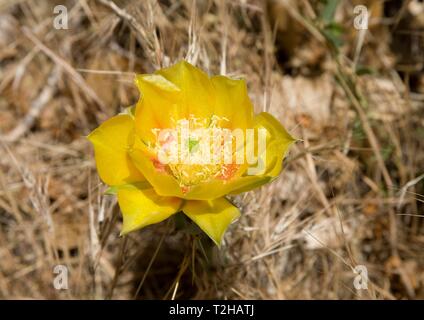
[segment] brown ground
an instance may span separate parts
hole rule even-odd
[[[315,299],[424,299],[424,235],[423,231],[424,173],[424,5],[422,1],[341,1],[334,15],[330,13],[333,1],[256,1],[252,0],[144,1],[106,0],[56,1],[0,0],[0,265],[0,298],[97,299],[160,298]],[[134,72],[146,73],[184,58],[213,74],[220,73],[245,77],[257,111],[267,110],[276,116],[299,141],[285,160],[285,170],[274,183],[234,199],[244,212],[241,219],[230,227],[221,250],[176,229],[173,221],[150,227],[123,238],[119,237],[121,218],[114,196],[105,196],[94,165],[92,148],[84,136],[104,120],[137,101],[138,93],[132,82]],[[371,11],[371,20],[362,45],[358,40],[360,32],[353,28],[353,6],[364,3]],[[54,268],[58,263],[69,267],[69,290],[58,291],[53,288]],[[53,29],[53,8],[60,3],[68,8],[69,30]],[[359,265],[367,266],[369,279],[368,290],[355,290],[353,283],[356,274],[352,270]]]

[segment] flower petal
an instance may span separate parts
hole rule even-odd
[[[290,145],[292,143],[297,140],[291,136],[286,130],[283,126],[274,116],[267,112],[261,112],[254,118],[255,126],[258,127],[262,127],[267,130],[269,134],[269,138],[273,140],[278,140]]]
[[[148,147],[137,139],[136,138],[134,145],[129,151],[130,156],[135,166],[142,172],[146,179],[153,187],[158,194],[162,196],[173,196],[183,198],[184,196],[181,190],[181,188],[176,179],[167,172],[156,159],[156,155],[150,152]]]
[[[133,139],[134,131],[134,123],[132,119],[129,115],[117,115],[102,123],[99,127],[89,134],[88,139],[93,144],[95,153],[95,159],[98,173],[103,182],[109,185],[117,185],[145,180],[143,176],[132,163],[127,151],[131,139]]]
[[[220,246],[223,236],[227,228],[234,220],[240,216],[239,209],[231,204],[229,201],[224,198],[218,198],[218,199],[206,201],[191,200],[187,201],[183,208],[183,212],[201,228],[218,246]]]
[[[185,195],[185,199],[202,199],[200,200],[214,199],[229,194],[236,195],[259,187],[273,180],[281,172],[283,159],[292,143],[296,141],[285,129],[271,114],[263,112],[258,115],[254,118],[256,130],[262,128],[266,130],[266,148],[264,153],[258,156],[258,161],[265,162],[265,170],[261,174],[251,175],[247,171],[240,177],[235,177],[229,181],[215,180],[196,186],[193,186],[189,192]],[[255,153],[257,153],[257,147],[255,146]]]
[[[242,176],[226,182],[221,189],[216,190],[216,187],[209,185],[199,186],[199,190],[195,193],[193,189],[193,196],[217,196],[221,190],[223,194],[229,194],[235,195],[252,190],[270,182],[280,174],[282,168],[283,160],[291,144],[296,141],[284,128],[277,119],[274,118],[270,113],[263,112],[255,117],[255,128],[259,129],[262,128],[266,130],[266,148],[264,153],[258,156],[258,161],[261,161],[265,163],[265,169],[263,173],[255,175],[249,175],[248,170]],[[215,190],[216,193],[210,192],[206,190]],[[257,147],[255,147],[255,152],[257,152]],[[258,144],[256,140],[254,144]]]
[[[264,181],[260,185],[270,181],[270,177],[250,176],[243,176],[226,181],[218,179],[214,179],[210,181],[197,185],[191,187],[190,189],[184,196],[185,199],[206,200],[210,200],[222,197],[228,194],[233,194],[233,190],[236,190],[249,187],[250,186],[257,185],[258,181]]]
[[[159,70],[156,73],[164,77],[182,90],[182,95],[180,119],[184,118],[188,119],[190,116],[194,116],[200,119],[209,119],[214,114],[215,98],[214,91],[209,76],[200,69],[195,67],[187,62],[183,60],[170,67]]]
[[[254,120],[256,129],[266,129],[266,148],[264,153],[258,157],[258,161],[261,161],[265,163],[265,169],[262,174],[254,175],[249,175],[248,170],[243,177],[240,178],[240,186],[243,179],[245,182],[243,186],[233,189],[229,193],[234,195],[249,191],[269,182],[270,182],[279,175],[282,169],[283,160],[291,144],[296,141],[285,129],[278,120],[274,118],[270,113],[263,112],[256,116]],[[257,152],[257,147],[255,147],[255,152]],[[254,144],[258,144],[256,140]]]
[[[211,80],[216,98],[215,115],[228,119],[228,122],[222,122],[223,127],[234,129],[244,129],[252,126],[253,120],[253,106],[248,95],[245,81],[232,79],[225,76],[213,76]]]
[[[164,197],[157,195],[153,189],[142,189],[135,186],[128,185],[118,189],[118,201],[123,217],[123,225],[121,235],[128,233],[135,230],[140,229],[148,225],[158,223],[166,219],[178,211],[181,205],[182,200],[178,198],[168,197]]]
[[[160,75],[154,74],[136,75],[136,84],[140,91],[142,96],[137,104],[135,114],[135,125],[137,134],[145,141],[155,142],[156,138],[154,131],[155,129],[174,128],[176,124],[175,121],[180,118],[181,91],[177,86]]]
[[[291,144],[297,141],[286,130],[277,119],[267,112],[262,112],[254,118],[256,128],[263,128],[267,130],[266,149],[266,166],[265,175],[273,178],[278,176],[282,168],[282,162]]]

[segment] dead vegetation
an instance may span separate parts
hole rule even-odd
[[[0,0],[0,203],[0,298],[77,299],[226,298],[249,299],[424,299],[424,236],[423,232],[424,172],[424,50],[424,4],[420,1],[339,1],[314,1],[254,0],[142,1],[111,0],[48,1]],[[233,199],[242,209],[244,215],[230,228],[220,252],[208,242],[183,232],[173,220],[119,238],[120,214],[114,197],[102,195],[105,189],[97,177],[91,148],[84,136],[104,120],[137,101],[138,94],[132,82],[134,73],[147,73],[184,58],[210,72],[245,77],[257,111],[269,110],[301,141],[292,150],[285,162],[285,172],[270,185]],[[353,7],[359,3],[365,4],[371,11],[369,29],[363,33],[353,28]],[[53,288],[54,267],[59,264],[69,267],[69,290],[58,291]],[[53,7],[64,4],[68,9],[69,30],[53,29]],[[366,265],[369,277],[368,290],[356,290],[353,285],[356,265]]]

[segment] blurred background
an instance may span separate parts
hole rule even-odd
[[[417,0],[266,0],[176,0],[50,0],[0,0],[0,298],[5,299],[418,299],[424,298],[424,72],[424,3]],[[283,174],[271,184],[232,199],[242,209],[242,217],[230,227],[220,250],[204,240],[195,239],[171,221],[152,226],[124,237],[118,237],[122,219],[114,196],[103,195],[106,189],[97,176],[91,146],[84,136],[105,120],[138,101],[138,93],[133,83],[134,73],[148,73],[184,58],[210,73],[245,78],[257,113],[265,109],[278,118],[291,134],[301,139],[292,149],[285,161]]]

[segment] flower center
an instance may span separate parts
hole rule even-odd
[[[210,165],[188,164],[178,164],[172,165],[172,163],[169,167],[173,175],[179,182],[181,187],[188,187],[202,183],[207,181],[219,174],[221,171],[221,165]]]
[[[207,182],[213,179],[227,180],[232,178],[240,166],[232,163],[233,154],[232,137],[227,135],[230,130],[222,128],[221,124],[229,119],[219,117],[214,115],[209,119],[199,119],[191,116],[187,119],[181,119],[177,121],[177,125],[175,130],[160,133],[157,137],[156,149],[157,153],[167,157],[167,164],[164,169],[176,178],[182,188],[183,192],[187,192],[192,186]]]

